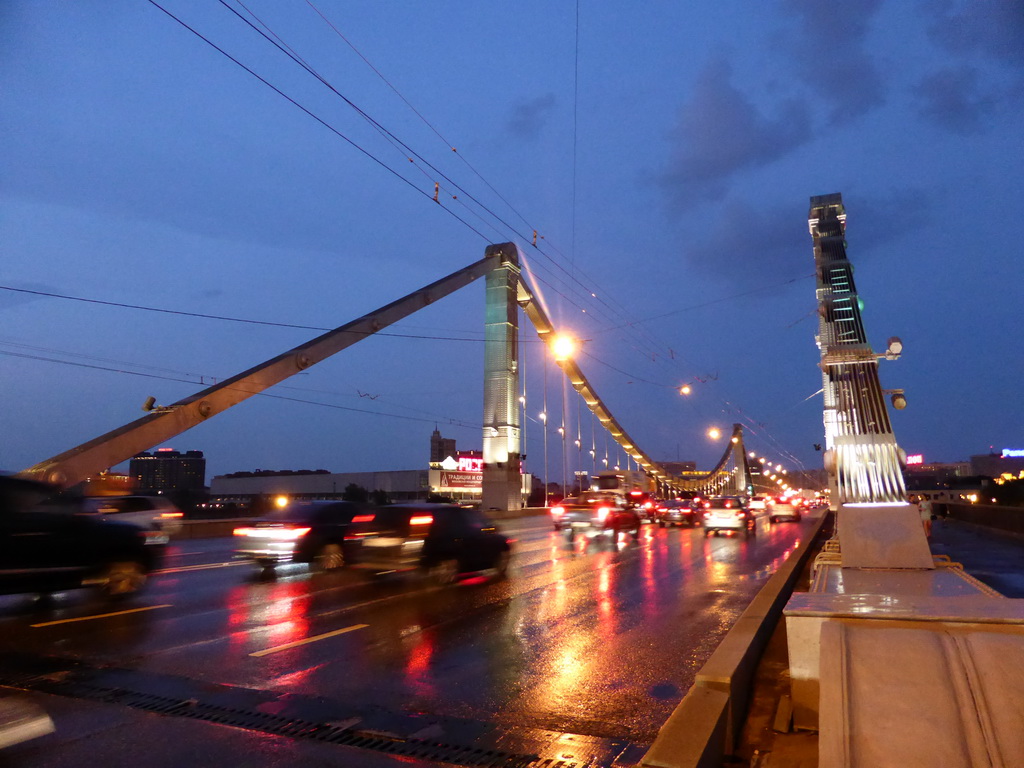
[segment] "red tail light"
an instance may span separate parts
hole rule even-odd
[[[352,523],[362,523],[373,522],[375,519],[375,515],[370,514],[368,515],[357,515],[352,518]]]
[[[172,518],[183,518],[183,512],[165,512],[160,514],[160,518],[165,518],[163,519]]]
[[[421,515],[419,516],[415,516],[410,519],[410,525],[428,525],[432,523],[433,519],[432,515]]]
[[[647,509],[651,509],[653,506],[653,504],[649,501],[644,504],[644,508]]]
[[[610,512],[610,507],[599,507],[597,510],[597,516],[599,521],[604,522]]]
[[[551,513],[553,517],[557,518],[562,516],[565,512],[564,508],[559,506],[551,507]]]

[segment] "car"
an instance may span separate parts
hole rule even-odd
[[[708,499],[705,503],[705,508],[703,514],[703,522],[705,537],[725,531],[743,532],[748,536],[755,534],[756,520],[746,498],[742,496],[720,496]]]
[[[0,594],[38,593],[46,594],[84,587],[96,587],[110,597],[122,597],[136,593],[144,587],[150,574],[162,563],[167,538],[164,533],[134,524],[81,513],[83,508],[83,498],[64,494],[56,487],[12,476],[0,476]]]
[[[650,494],[644,491],[638,490],[632,490],[626,496],[626,503],[636,511],[642,523],[651,523],[656,521],[657,517],[656,511],[659,501]]]
[[[754,510],[769,510],[774,503],[774,499],[770,495],[764,494],[756,494],[750,498],[749,507]]]
[[[776,499],[769,512],[769,522],[776,523],[782,520],[789,520],[795,522],[800,522],[802,518],[802,510],[807,506],[803,499],[799,497],[792,496],[790,497],[780,497]]]
[[[635,539],[639,537],[641,519],[636,509],[628,503],[623,495],[606,491],[584,491],[577,497],[564,499],[562,503],[550,509],[556,531],[564,531],[567,541],[573,541],[578,533],[582,533],[591,538],[616,537],[619,532],[629,531]]]
[[[184,514],[175,504],[165,497],[140,495],[123,495],[121,496],[102,496],[85,498],[82,509],[79,514],[100,515],[113,520],[124,520],[162,531],[170,535],[179,532]]]
[[[352,567],[380,574],[396,572],[419,572],[440,585],[452,584],[465,574],[493,571],[498,577],[506,576],[511,556],[511,542],[483,512],[451,504],[412,503],[381,506],[356,516],[345,538],[350,547]]]
[[[315,500],[311,501],[293,501],[263,517],[251,521],[233,530],[235,541],[235,558],[252,560],[266,570],[273,570],[277,565],[292,563],[307,564],[315,571],[333,571],[345,565],[348,555],[345,539],[354,517],[368,513],[373,509],[367,505],[349,501]]]
[[[0,696],[0,749],[51,733],[55,730],[52,719],[37,705],[25,696]]]
[[[700,523],[700,517],[690,500],[677,499],[661,502],[657,509],[657,522],[662,527],[669,525],[695,525]]]

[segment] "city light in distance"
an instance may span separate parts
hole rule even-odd
[[[708,437],[713,440],[718,440],[721,436],[721,431],[716,427],[712,427],[708,429],[707,434]]]
[[[682,385],[679,390],[680,394],[685,396],[691,394],[692,390],[692,386],[688,385]]]

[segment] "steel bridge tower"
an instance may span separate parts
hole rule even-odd
[[[895,440],[878,374],[878,358],[867,341],[861,314],[861,303],[855,287],[852,267],[847,257],[845,235],[846,214],[840,193],[811,197],[808,222],[813,244],[820,318],[817,343],[820,350],[824,400],[825,466],[829,474],[834,506],[850,503],[897,503],[906,501],[906,489],[902,469],[905,459]],[[884,357],[895,360],[901,349],[900,340],[893,338]]]

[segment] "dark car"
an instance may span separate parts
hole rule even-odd
[[[755,534],[755,518],[746,498],[742,496],[722,496],[708,499],[704,504],[703,521],[705,537],[725,531],[743,532],[748,536]]]
[[[124,596],[139,591],[162,559],[167,539],[162,532],[143,528],[135,524],[79,514],[82,509],[82,498],[62,496],[55,487],[14,477],[0,476],[0,594],[35,593],[47,594],[85,586],[96,586],[110,596]]]
[[[692,526],[700,523],[700,516],[689,499],[677,499],[662,502],[658,505],[656,517],[658,524],[662,527],[669,525],[687,525]]]
[[[640,518],[642,523],[653,523],[657,518],[657,508],[659,501],[648,492],[637,490],[633,490],[628,493],[626,498],[627,504],[635,510]]]
[[[288,504],[264,517],[259,518],[233,530],[236,543],[236,558],[251,559],[266,569],[273,569],[277,564],[292,563],[309,564],[313,570],[328,571],[343,567],[348,557],[344,540],[354,517],[367,514],[373,509],[367,505],[345,501],[297,501]]]
[[[556,530],[565,532],[566,538],[570,541],[574,540],[577,533],[582,533],[591,538],[614,536],[623,531],[631,532],[634,538],[638,537],[641,524],[640,516],[634,507],[629,504],[621,494],[604,491],[585,491],[574,497],[563,499],[562,503],[551,508],[552,519]]]
[[[356,517],[347,536],[351,549],[353,566],[378,573],[405,571],[420,571],[439,584],[450,584],[463,574],[493,570],[500,576],[506,575],[511,555],[511,543],[482,512],[453,505],[424,503],[381,506],[371,512]]]

